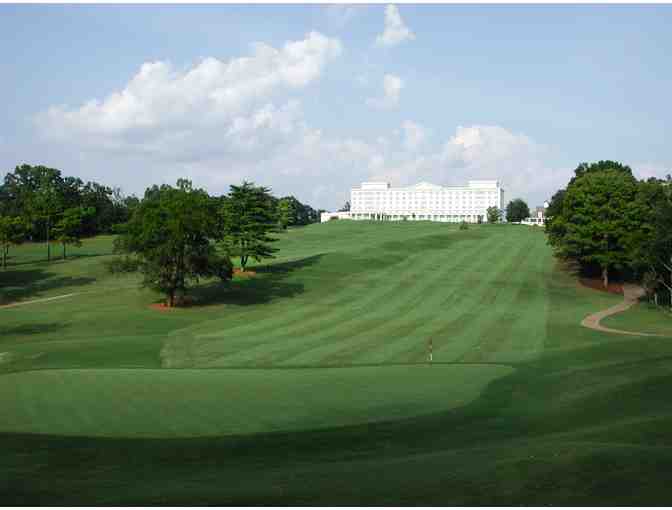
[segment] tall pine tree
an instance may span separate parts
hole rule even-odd
[[[252,183],[246,181],[240,186],[232,185],[229,194],[226,198],[220,211],[221,225],[220,239],[224,244],[229,253],[240,258],[241,271],[245,271],[250,258],[259,261],[265,258],[273,258],[277,249],[269,245],[276,240],[269,235],[277,230],[277,221],[269,188],[256,186]]]

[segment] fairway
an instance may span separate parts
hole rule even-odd
[[[87,240],[70,261],[42,262],[43,246],[27,245],[16,249],[0,286],[0,304],[42,300],[21,306],[0,308],[0,446],[5,450],[0,466],[9,476],[0,485],[4,500],[19,504],[533,504],[657,503],[665,500],[666,482],[660,467],[672,461],[672,412],[667,398],[672,387],[672,337],[620,337],[580,327],[584,316],[620,302],[622,297],[579,287],[574,276],[556,264],[542,230],[513,225],[474,225],[462,232],[456,225],[421,222],[383,223],[338,221],[289,230],[278,235],[278,258],[254,266],[255,275],[223,284],[206,280],[193,290],[195,306],[163,311],[149,307],[161,297],[138,286],[138,276],[110,276],[103,265],[111,256],[111,236]],[[634,310],[604,322],[626,330],[656,321],[649,311]]]

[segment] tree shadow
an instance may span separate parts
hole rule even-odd
[[[35,268],[23,270],[8,270],[0,271],[0,306],[29,298],[37,294],[56,289],[85,285],[92,283],[97,280],[92,277],[83,277],[59,276],[49,272],[44,268]]]
[[[189,295],[193,300],[193,304],[199,306],[221,304],[239,305],[243,306],[267,303],[277,298],[292,298],[304,292],[305,288],[304,283],[290,282],[286,281],[287,276],[295,271],[309,267],[317,264],[323,255],[319,254],[301,259],[263,266],[257,266],[250,269],[256,273],[245,278],[236,278],[227,282],[221,282],[217,281],[196,287],[189,291]]]
[[[64,329],[67,325],[65,322],[48,322],[50,323],[24,324],[9,327],[0,325],[0,341],[15,336],[24,336],[51,333]]]
[[[474,230],[470,230],[456,233],[451,233],[433,234],[405,240],[401,241],[390,241],[380,244],[380,249],[410,256],[423,251],[434,250],[444,250],[449,248],[458,243],[470,240],[479,240],[487,238],[488,234]]]
[[[268,274],[287,274],[295,271],[301,269],[315,265],[324,257],[324,253],[311,256],[300,259],[271,264],[257,266],[250,268],[257,273]]]
[[[19,256],[8,256],[8,268],[28,265],[45,264],[51,266],[55,264],[66,263],[78,259],[86,258],[103,257],[114,255],[114,253],[93,253],[89,254],[85,253],[68,253],[67,257],[64,261],[60,252],[53,255],[49,261],[46,257],[32,260],[13,261],[13,259],[19,259]]]

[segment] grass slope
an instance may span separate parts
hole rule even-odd
[[[647,303],[639,303],[623,313],[608,317],[602,320],[601,324],[607,327],[618,329],[626,329],[633,331],[650,333],[666,335],[672,337],[672,315],[669,311]]]
[[[87,242],[72,261],[47,265],[39,261],[39,246],[21,247],[1,281],[0,295],[5,301],[77,293],[61,300],[0,310],[0,445],[2,449],[0,495],[9,504],[660,504],[668,501],[666,468],[672,460],[672,413],[667,402],[672,382],[672,345],[669,338],[619,337],[579,327],[584,315],[618,302],[620,298],[576,286],[575,279],[556,267],[542,232],[517,226],[480,226],[459,232],[454,226],[415,222],[378,224],[342,221],[292,230],[279,236],[280,259],[257,267],[257,278],[238,279],[226,287],[209,281],[194,291],[203,306],[165,312],[149,309],[157,295],[137,288],[135,277],[112,278],[101,269],[111,241],[101,238]],[[435,365],[427,366],[427,343],[433,340]]]

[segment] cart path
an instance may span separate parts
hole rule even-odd
[[[67,298],[81,293],[72,293],[68,294],[51,297],[27,301],[21,301],[4,305],[0,305],[0,309],[16,307],[26,305],[37,303],[46,302],[66,298]]]
[[[625,311],[637,303],[639,298],[644,295],[644,290],[639,286],[627,283],[623,285],[623,302],[601,311],[589,315],[581,321],[581,325],[588,328],[604,332],[636,336],[651,336],[660,337],[665,335],[650,333],[628,331],[610,328],[601,325],[600,321],[609,316]]]

